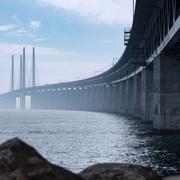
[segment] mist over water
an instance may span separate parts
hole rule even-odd
[[[152,130],[152,125],[143,123],[139,120],[119,115],[93,112],[57,111],[12,111],[0,110],[0,143],[14,137],[19,137],[35,147],[41,154],[51,162],[67,168],[75,172],[79,172],[86,167],[93,164],[103,162],[115,162],[139,164],[151,167],[160,174],[172,174],[175,172],[180,171],[180,135],[159,135]]]

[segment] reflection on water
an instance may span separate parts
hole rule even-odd
[[[95,163],[104,162],[121,162],[139,164],[152,167],[159,173],[168,174],[180,170],[180,135],[160,135],[153,132],[152,126],[148,124],[144,124],[139,120],[134,119],[117,115],[103,113],[89,112],[59,111],[17,111],[19,112],[11,111],[0,111],[0,143],[12,137],[19,137],[32,145],[45,157],[52,162],[70,169],[75,172],[79,172],[86,167]]]

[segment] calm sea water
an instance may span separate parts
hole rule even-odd
[[[180,135],[159,135],[152,130],[152,126],[148,124],[144,124],[139,120],[112,114],[89,112],[61,111],[0,111],[0,143],[4,142],[4,141],[13,137],[19,137],[35,147],[41,154],[51,162],[67,168],[75,172],[79,172],[86,167],[93,164],[103,162],[118,162],[139,164],[151,167],[160,174],[172,174],[180,170]]]

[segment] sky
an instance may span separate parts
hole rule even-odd
[[[124,50],[123,34],[125,27],[130,27],[132,23],[132,0],[1,0],[0,3],[0,85],[0,93],[6,92],[10,90],[11,64],[11,55],[15,54],[15,80],[16,88],[19,89],[19,57],[22,52],[22,47],[26,47],[26,56],[27,62],[26,66],[27,74],[26,82],[27,86],[31,86],[31,81],[32,47],[36,46],[36,67],[37,75],[36,79],[37,85],[56,83],[58,82],[75,80],[92,76],[107,70],[113,63],[113,57],[115,61],[121,56]]]

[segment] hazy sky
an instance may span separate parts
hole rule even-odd
[[[114,58],[120,57],[124,49],[123,40],[123,35],[124,27],[128,27],[131,26],[132,18],[132,0],[1,0],[0,3],[0,80],[0,93],[9,90],[10,82],[10,73],[11,53],[15,54],[16,76],[16,85],[18,88],[19,80],[19,55],[21,54],[23,45],[27,47],[27,84],[30,85],[31,79],[31,59],[32,46],[36,46],[37,72],[37,80],[38,84],[54,83],[60,81],[74,80],[78,78],[90,76],[105,70],[112,64]]]

